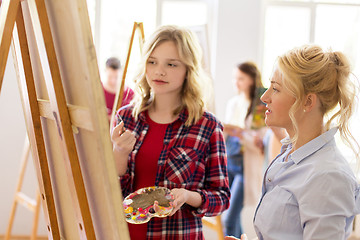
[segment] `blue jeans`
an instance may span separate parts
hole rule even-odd
[[[243,181],[243,177],[242,173],[228,171],[229,179],[229,183],[231,187],[231,193],[230,206],[225,215],[224,223],[225,225],[225,232],[226,236],[234,236],[240,238],[242,231],[241,220],[240,216],[243,206],[243,200],[244,190]]]

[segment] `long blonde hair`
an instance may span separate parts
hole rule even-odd
[[[283,77],[284,87],[289,90],[296,99],[292,107],[290,108],[289,115],[293,124],[295,132],[292,142],[296,142],[298,135],[298,126],[294,116],[295,112],[300,109],[305,96],[310,93],[316,94],[321,104],[321,111],[324,116],[330,114],[335,108],[335,112],[330,116],[325,124],[325,130],[329,130],[331,124],[335,122],[339,129],[340,134],[345,143],[350,146],[356,155],[356,158],[359,159],[359,145],[350,132],[348,124],[350,118],[354,112],[356,92],[356,85],[349,79],[351,72],[350,65],[347,58],[343,53],[330,51],[325,53],[319,46],[313,45],[305,45],[298,48],[294,48],[278,58],[277,63],[279,69]]]
[[[153,98],[150,87],[147,82],[146,77],[146,63],[153,50],[160,44],[166,41],[171,41],[176,44],[179,54],[180,59],[186,66],[187,71],[185,80],[181,92],[181,106],[174,110],[174,115],[179,114],[183,109],[187,109],[188,113],[188,118],[185,124],[187,126],[197,122],[202,117],[204,110],[204,105],[203,94],[201,90],[201,83],[207,80],[207,76],[202,67],[202,55],[201,48],[194,34],[190,30],[176,26],[169,25],[158,28],[151,36],[145,44],[143,50],[141,64],[135,79],[135,91],[134,106],[132,114],[136,120],[139,114],[139,113],[149,108],[153,103]]]

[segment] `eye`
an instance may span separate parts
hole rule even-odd
[[[172,67],[176,67],[178,65],[171,63],[169,63],[168,66]]]
[[[153,60],[148,60],[147,63],[150,64],[155,64],[155,61]]]
[[[279,90],[274,87],[272,88],[274,92],[279,92]]]

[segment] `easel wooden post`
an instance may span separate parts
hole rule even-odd
[[[30,150],[30,146],[28,138],[26,136],[25,140],[23,153],[22,157],[20,170],[19,177],[16,189],[15,197],[11,209],[10,218],[5,236],[5,240],[11,240],[11,232],[15,217],[15,215],[18,204],[22,205],[30,211],[34,212],[32,232],[29,240],[36,240],[39,219],[40,201],[40,194],[37,190],[36,196],[36,200],[31,199],[27,196],[21,192],[21,190],[24,178],[25,172],[29,158]]]
[[[40,196],[47,225],[49,239],[84,239],[129,240],[129,235],[121,203],[121,189],[117,179],[106,117],[103,95],[102,95],[95,50],[93,44],[87,8],[85,0],[68,1],[56,0],[49,1],[39,0],[4,0],[0,10],[0,91],[2,84],[6,64],[12,38],[12,48],[27,129],[40,190]],[[81,73],[75,85],[72,80],[75,73]],[[74,40],[69,44],[60,39],[64,37]],[[67,22],[66,29],[58,28],[63,22]],[[64,20],[64,11],[67,18]],[[74,23],[71,27],[68,23]]]
[[[38,174],[39,184],[42,198],[45,202],[44,210],[48,224],[49,236],[50,239],[60,239],[60,237],[49,170],[41,124],[40,113],[34,82],[32,69],[24,21],[21,4],[19,0],[5,0],[1,9],[0,30],[1,43],[0,48],[0,90],[1,87],[15,21],[16,23],[22,58],[28,96],[27,103],[30,105],[33,128],[30,130],[34,131],[32,135],[35,138],[37,155],[35,160],[40,167]],[[60,137],[62,137],[64,150],[67,152],[67,156],[70,163],[80,208],[79,216],[80,228],[79,232],[83,239],[95,239],[95,235],[84,185],[80,168],[72,131],[72,127],[61,81],[60,74],[54,47],[44,0],[36,0],[36,5],[39,16],[44,42],[52,76],[52,82],[48,81],[47,85],[53,96],[52,102],[57,105],[57,112],[54,112],[59,130]],[[60,121],[56,118],[63,119]]]
[[[139,35],[140,52],[142,51],[142,47],[145,39],[143,24],[142,22],[134,22],[132,33],[129,44],[125,66],[123,71],[122,80],[119,88],[116,94],[112,111],[110,124],[114,123],[113,122],[116,111],[119,109],[122,103],[123,96],[124,92],[125,82],[128,66],[129,64],[132,47],[133,42],[136,31],[138,31]]]
[[[0,18],[0,91],[1,89],[6,63],[9,51],[12,34],[15,22],[15,20],[19,36],[19,40],[22,46],[21,50],[22,54],[24,70],[26,76],[28,92],[29,94],[27,100],[31,103],[32,113],[32,119],[34,126],[35,136],[37,136],[37,144],[36,148],[38,156],[38,161],[40,165],[41,176],[37,176],[43,180],[40,183],[42,197],[45,201],[44,205],[48,211],[45,215],[47,219],[49,233],[48,235],[50,239],[60,239],[54,201],[46,155],[40,120],[40,116],[38,107],[35,101],[37,102],[35,89],[32,81],[32,70],[29,55],[24,24],[20,1],[18,0],[5,0],[1,7]]]
[[[26,167],[28,162],[30,150],[30,146],[29,141],[27,135],[24,144],[24,148],[22,157],[19,177],[17,185],[16,190],[14,201],[12,205],[11,210],[10,218],[7,230],[5,236],[5,240],[9,240],[11,237],[11,232],[15,217],[16,209],[19,203],[23,205],[28,209],[33,212],[34,212],[33,225],[31,236],[30,240],[36,240],[37,235],[38,223],[39,219],[40,201],[40,194],[37,190],[36,197],[36,201],[30,199],[21,192],[22,185]],[[0,8],[3,1],[0,0]],[[1,83],[0,85],[0,91],[1,89]]]
[[[218,236],[218,239],[220,240],[224,240],[224,233],[222,228],[221,217],[222,216],[217,216],[215,217],[210,217],[215,220],[214,221],[210,221],[206,219],[203,218],[202,223],[203,221],[203,225],[209,227],[211,229],[215,230]]]

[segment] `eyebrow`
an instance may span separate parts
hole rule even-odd
[[[173,59],[169,58],[171,59],[167,59],[165,60],[172,61],[176,61],[181,63],[182,61],[178,59]],[[156,57],[150,56],[149,55],[149,59],[151,58],[154,59],[158,59]]]
[[[271,81],[272,84],[279,84],[277,85],[281,86],[281,84],[275,81]]]

